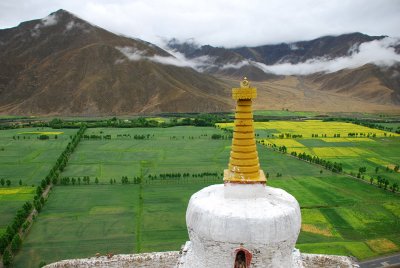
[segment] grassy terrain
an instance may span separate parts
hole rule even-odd
[[[258,137],[262,143],[268,146],[286,146],[289,154],[294,151],[298,153],[304,153],[322,158],[334,162],[342,163],[345,171],[357,174],[360,167],[366,167],[365,175],[367,179],[372,176],[374,177],[381,176],[388,179],[391,183],[396,182],[400,184],[400,174],[393,171],[394,167],[400,163],[400,135],[393,133],[365,127],[349,123],[337,122],[324,122],[317,120],[308,120],[306,121],[277,121],[254,123],[257,130]],[[294,138],[287,137],[281,138],[278,136],[286,133],[293,135],[302,135],[302,137]],[[358,137],[348,137],[348,133],[359,133]],[[218,124],[222,127],[231,127],[233,124]],[[339,133],[341,137],[333,137]],[[378,167],[377,172],[374,170]],[[318,133],[318,137],[314,136]]]
[[[143,175],[177,172],[188,172],[192,173],[205,172],[222,172],[222,167],[227,165],[229,150],[230,140],[219,141],[210,139],[212,134],[221,132],[215,128],[197,127],[176,127],[166,129],[158,128],[110,129],[102,128],[88,129],[85,135],[111,135],[111,140],[82,140],[78,148],[71,158],[67,167],[62,175],[72,177],[85,176],[98,177],[99,181],[106,183],[112,178],[118,181],[124,176],[132,177]],[[134,135],[146,135],[150,134],[149,139],[141,140],[134,139]]]
[[[56,187],[49,198],[43,211],[38,218],[15,260],[15,267],[37,267],[42,260],[48,263],[63,259],[94,256],[97,252],[104,254],[111,252],[115,254],[154,251],[179,250],[180,246],[187,240],[187,232],[185,222],[185,214],[188,200],[193,193],[207,185],[199,183],[192,184],[154,185],[144,186],[141,193],[143,197],[142,212],[139,217],[139,185],[89,185]]]
[[[254,115],[271,116],[316,116],[320,113],[315,112],[301,111],[295,111],[277,110],[256,110],[255,112],[254,110]]]
[[[70,140],[70,135],[75,134],[76,130],[72,129],[54,130],[50,128],[25,128],[21,129],[0,130],[0,178],[9,179],[11,182],[11,186],[17,186],[20,179],[23,185],[27,185],[38,184],[48,173],[55,162]],[[49,140],[40,140],[36,138],[43,134],[49,136]]]
[[[6,228],[8,224],[10,224],[15,215],[17,210],[19,210],[26,201],[32,201],[35,191],[35,187],[0,187],[0,235],[2,235]]]
[[[57,158],[66,146],[70,139],[69,135],[75,134],[75,130],[67,130],[57,131],[47,128],[25,128],[23,129],[0,130],[0,179],[8,180],[12,183],[10,187],[0,185],[0,234],[3,233],[8,224],[10,224],[16,213],[26,201],[32,201],[36,189],[31,185],[37,185],[47,175]],[[49,135],[49,140],[41,140],[37,139],[38,135]],[[57,139],[54,138],[57,134]],[[22,185],[20,187],[20,180]]]
[[[209,137],[214,133],[222,133],[213,128],[175,127],[166,129],[88,129],[85,135],[111,135],[111,140],[82,140],[61,176],[97,176],[102,184],[92,185],[56,186],[16,258],[16,267],[36,267],[41,260],[49,262],[67,258],[92,256],[98,252],[126,253],[171,250],[178,250],[187,239],[185,215],[188,200],[193,193],[209,184],[222,183],[222,177],[212,182],[190,177],[184,180],[148,181],[140,185],[120,185],[120,178],[162,173],[215,171],[220,172],[227,167],[230,148],[230,140],[213,140]],[[323,170],[319,167],[271,150],[258,145],[261,166],[269,176],[268,185],[283,188],[295,196],[301,205],[303,224],[297,246],[304,252],[352,255],[362,259],[400,250],[400,198],[393,194],[352,179]],[[377,153],[396,155],[396,149],[391,145],[385,148],[377,149]],[[132,136],[150,134],[149,140],[135,140]],[[118,185],[108,185],[109,178],[117,178]],[[283,177],[277,177],[277,173],[281,173]]]
[[[297,247],[304,252],[349,255],[362,259],[400,250],[400,197],[375,188],[363,183],[343,177],[335,176],[330,176],[324,178],[282,179],[270,180],[270,186],[282,188],[295,196],[302,208],[302,231],[297,242]],[[381,247],[378,241],[387,245]]]

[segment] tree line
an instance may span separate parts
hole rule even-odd
[[[73,137],[59,157],[54,165],[47,175],[36,188],[35,195],[32,202],[26,202],[17,212],[12,222],[7,226],[6,231],[0,238],[0,252],[3,256],[3,263],[7,268],[12,262],[13,256],[19,249],[22,243],[22,239],[20,233],[24,233],[28,229],[32,222],[28,219],[31,214],[34,215],[40,213],[45,203],[45,199],[47,196],[44,192],[51,190],[51,183],[57,181],[60,173],[65,167],[69,157],[75,149],[87,128],[83,125]]]
[[[348,123],[352,123],[363,126],[371,128],[378,129],[384,131],[393,132],[399,134],[400,134],[400,126],[396,128],[392,127],[388,127],[380,124],[378,123],[397,123],[398,121],[378,120],[370,121],[372,120],[365,120],[353,118],[327,118],[323,120],[324,122],[333,121],[339,121]]]
[[[143,182],[147,183],[151,181],[161,181],[176,180],[194,178],[216,178],[223,179],[223,173],[215,172],[199,172],[195,173],[183,172],[185,173],[177,172],[173,172],[171,173],[150,174],[145,177],[135,176],[130,178],[127,176],[122,176],[118,182],[116,178],[110,178],[108,182],[110,184],[116,184],[119,182],[122,184],[139,184]],[[96,177],[93,179],[88,176],[78,177],[70,177],[66,176],[61,178],[55,179],[52,181],[53,185],[60,185],[64,186],[73,185],[89,185],[92,181],[96,184],[100,183],[99,179]]]

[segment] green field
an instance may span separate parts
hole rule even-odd
[[[70,135],[74,135],[76,130],[72,129],[54,130],[50,128],[24,128],[22,129],[0,130],[0,178],[9,179],[11,182],[11,186],[17,186],[20,179],[23,185],[28,185],[37,184],[44,179],[70,140]],[[49,140],[40,140],[36,138],[41,134],[45,134],[49,136]]]
[[[357,174],[360,167],[366,167],[366,171],[363,175],[367,181],[371,177],[381,176],[388,179],[391,184],[396,182],[400,185],[400,174],[393,171],[394,167],[400,164],[400,135],[393,133],[369,128],[355,124],[340,122],[325,122],[318,120],[308,120],[304,121],[281,121],[259,122],[255,123],[259,141],[263,144],[270,147],[274,146],[278,147],[283,146],[287,146],[288,152],[304,153],[334,162],[342,163],[345,172],[350,173]],[[226,127],[231,128],[233,124],[230,123],[226,124],[218,124],[222,128]],[[301,135],[301,137],[293,138],[285,134],[296,135]],[[359,135],[349,137],[348,133],[356,133]],[[340,137],[334,136],[340,133]],[[374,170],[378,168],[377,172]]]
[[[37,185],[48,173],[58,157],[65,148],[70,139],[69,135],[73,135],[77,130],[55,130],[48,128],[24,128],[22,129],[0,130],[0,179],[8,180],[12,181],[10,187],[0,185],[0,235],[14,217],[17,210],[21,208],[26,201],[32,201],[36,189],[31,185]],[[47,140],[40,140],[36,138],[43,133],[51,138]],[[54,138],[57,134],[57,139]],[[22,185],[20,186],[20,180]]]
[[[139,197],[140,185],[89,185],[56,187],[48,200],[44,210],[40,214],[15,261],[16,267],[37,267],[41,261],[50,262],[68,258],[85,257],[93,256],[97,253],[105,254],[111,252],[115,254],[120,253],[179,250],[182,243],[187,240],[187,232],[185,222],[185,214],[188,200],[193,193],[207,185],[202,183],[192,183],[194,184],[150,185],[144,185],[141,194],[143,198],[141,204]]]
[[[289,116],[308,117],[316,116],[320,113],[315,112],[305,111],[295,111],[277,110],[256,110],[255,112],[254,110],[254,115],[265,116]]]
[[[111,140],[83,139],[72,156],[67,167],[62,175],[72,177],[86,176],[97,177],[100,182],[108,183],[111,178],[119,181],[123,175],[131,178],[142,175],[146,176],[150,174],[157,175],[162,173],[179,172],[201,173],[206,172],[222,172],[222,168],[227,164],[231,140],[212,140],[211,135],[222,131],[208,127],[175,127],[166,129],[160,128],[109,129],[105,128],[93,128],[86,131],[85,135],[111,135]],[[150,135],[149,139],[141,140],[134,139],[134,135],[146,135]]]
[[[193,193],[209,184],[222,183],[222,178],[215,178],[211,181],[193,177],[183,180],[144,180],[142,185],[120,185],[121,176],[129,177],[168,172],[186,172],[221,171],[227,166],[230,147],[230,140],[213,140],[209,137],[214,133],[222,133],[213,128],[176,127],[164,129],[88,129],[85,135],[111,135],[111,140],[83,139],[73,154],[67,167],[61,176],[98,176],[101,185],[92,185],[56,186],[42,212],[39,216],[16,259],[16,267],[36,267],[40,261],[50,262],[67,258],[93,256],[98,252],[104,254],[108,252],[123,253],[176,250],[188,239],[185,223],[185,214],[188,200]],[[260,164],[269,177],[268,185],[285,189],[297,198],[302,208],[303,225],[297,246],[304,252],[352,255],[362,259],[400,250],[400,198],[392,193],[371,186],[365,183],[324,170],[319,167],[271,150],[259,145]],[[134,140],[133,135],[150,135],[149,140]],[[112,185],[108,183],[110,178],[116,178],[118,185]],[[281,173],[283,177],[277,177],[277,173]]]
[[[4,233],[8,224],[10,224],[15,215],[17,210],[19,210],[26,201],[32,201],[35,191],[35,187],[0,187],[0,235]]]

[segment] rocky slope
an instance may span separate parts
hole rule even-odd
[[[231,104],[227,100],[227,94],[220,82],[215,78],[186,67],[179,67],[160,63],[152,59],[174,59],[171,55],[154,45],[143,41],[116,35],[86,22],[63,10],[60,10],[43,19],[25,22],[14,28],[0,31],[0,112],[12,114],[79,114],[88,115],[169,112],[191,112],[228,110]]]
[[[230,88],[238,85],[238,81],[245,75],[259,87],[259,97],[256,103],[257,109],[282,109],[324,111],[400,111],[400,71],[399,64],[384,68],[369,64],[356,68],[327,73],[321,72],[304,75],[278,75],[262,68],[284,63],[300,64],[316,58],[333,59],[347,56],[362,43],[374,40],[382,40],[383,36],[369,36],[358,33],[324,37],[309,41],[254,47],[228,48],[197,45],[193,42],[182,43],[171,39],[166,50],[144,41],[114,34],[89,23],[64,10],[59,10],[40,20],[27,21],[13,28],[0,30],[0,114],[41,115],[95,115],[150,114],[162,112],[207,112],[230,111],[234,104],[230,97]],[[400,54],[400,44],[393,49]]]

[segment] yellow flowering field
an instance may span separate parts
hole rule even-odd
[[[265,146],[279,150],[281,146],[286,146],[286,153],[296,152],[298,154],[303,153],[334,162],[342,163],[347,172],[358,173],[360,167],[366,167],[368,171],[363,175],[375,176],[384,174],[387,178],[400,183],[400,178],[395,170],[396,166],[400,164],[400,135],[395,133],[366,127],[350,123],[333,121],[325,122],[321,120],[307,120],[303,121],[281,121],[255,122],[256,138],[259,143]],[[233,128],[234,123],[222,123],[217,125],[218,128]],[[378,169],[379,173],[375,170]]]
[[[254,125],[256,130],[268,130],[276,133],[273,133],[274,137],[287,133],[291,134],[300,135],[304,138],[312,138],[316,134],[322,138],[332,138],[339,133],[340,138],[347,138],[349,133],[361,133],[363,134],[362,138],[367,137],[369,133],[371,137],[375,134],[378,137],[385,137],[385,135],[400,136],[399,134],[392,133],[376,129],[366,127],[350,123],[340,122],[324,122],[321,120],[307,120],[303,121],[279,121],[259,122],[255,122]],[[234,123],[219,123],[216,125],[220,128],[232,128]]]
[[[29,132],[21,132],[17,134],[20,135],[26,135],[24,134],[29,135],[59,135],[64,133],[65,132],[49,131],[42,131],[44,132],[36,131],[33,131]]]

